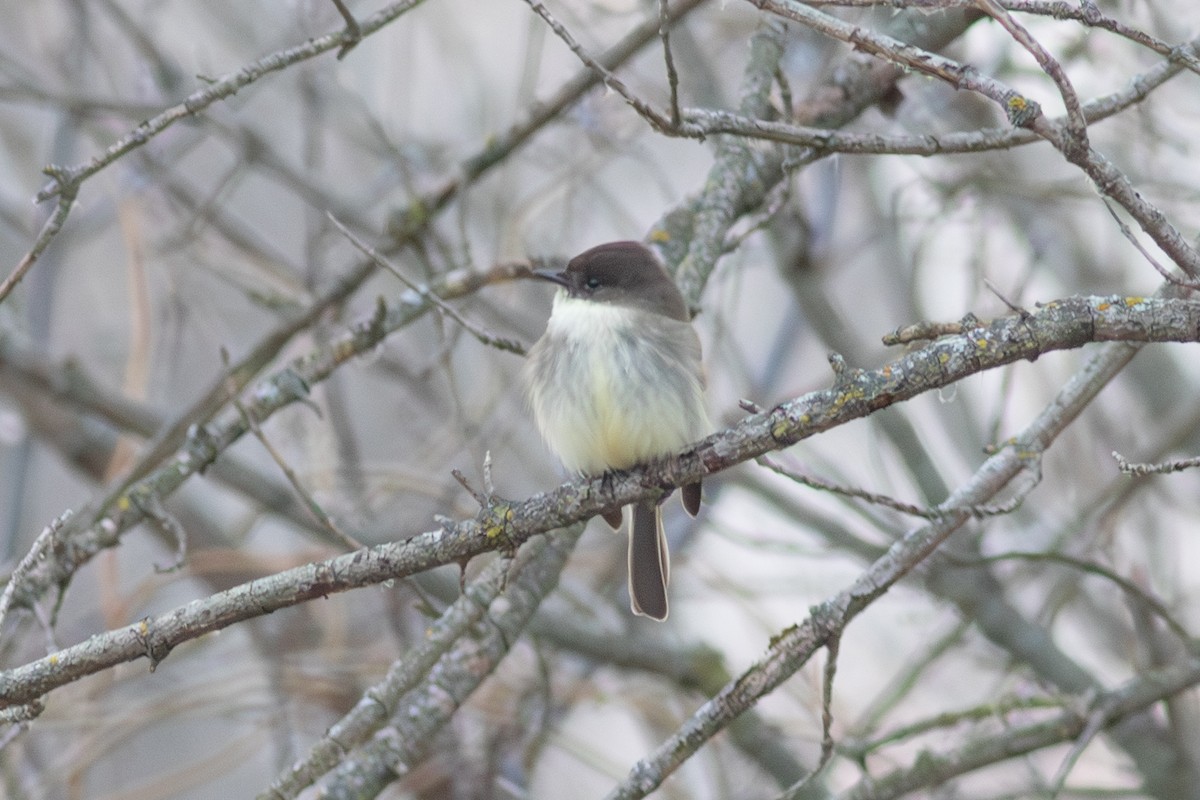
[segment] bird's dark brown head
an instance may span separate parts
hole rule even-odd
[[[574,257],[563,272],[535,271],[535,275],[562,285],[570,297],[644,310],[687,322],[690,318],[686,303],[674,281],[658,259],[647,247],[636,241],[619,241],[596,246]]]

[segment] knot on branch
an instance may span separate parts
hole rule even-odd
[[[854,386],[865,371],[860,368],[850,367],[840,354],[832,352],[828,354],[828,359],[835,376],[834,389],[840,391],[844,391]]]
[[[203,474],[208,465],[214,462],[219,453],[219,448],[212,434],[206,426],[199,424],[194,424],[188,427],[186,434],[185,447],[189,463],[197,474]]]
[[[1012,91],[1005,93],[1004,100],[1004,107],[1010,123],[1016,127],[1027,127],[1042,114],[1039,103]]]

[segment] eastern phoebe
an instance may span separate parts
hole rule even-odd
[[[530,351],[524,371],[532,410],[542,436],[569,470],[595,475],[668,456],[710,433],[703,395],[704,379],[700,342],[692,325],[686,302],[669,274],[653,253],[639,242],[624,241],[600,245],[573,258],[563,272],[535,271],[536,276],[560,284],[546,331]],[[629,535],[628,577],[632,611],[661,621],[668,615],[669,555],[658,503],[645,501],[632,505]],[[681,487],[682,506],[694,517],[700,508],[700,481]],[[621,527],[622,512],[609,512],[604,519],[614,528]]]

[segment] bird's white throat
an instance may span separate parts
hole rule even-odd
[[[585,338],[610,336],[636,324],[636,317],[641,313],[635,309],[612,304],[571,297],[565,290],[561,290],[554,295],[551,316],[546,329],[553,335],[575,338]]]

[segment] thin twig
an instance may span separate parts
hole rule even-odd
[[[491,449],[485,451],[482,468],[483,476],[484,492],[490,497],[496,497],[496,491],[493,476],[493,463]]]
[[[459,469],[451,469],[451,475],[465,491],[467,491],[481,508],[488,508],[490,500],[488,496],[474,488],[467,477]]]
[[[815,489],[828,491],[845,496],[861,499],[909,515],[932,520],[944,518],[964,511],[977,518],[1009,514],[1019,506],[1010,500],[1000,504],[992,504],[969,508],[953,508],[940,506],[931,508],[918,506],[901,501],[885,495],[869,492],[865,490],[836,484],[784,467],[766,456],[755,459],[757,463],[784,477]]]
[[[338,51],[336,58],[341,61],[361,40],[364,34],[358,22],[342,0],[331,0],[346,23],[346,29],[347,39]]]
[[[1055,83],[1063,100],[1067,115],[1066,127],[1072,146],[1084,151],[1088,148],[1087,122],[1077,93],[1059,62],[1016,20],[995,0],[975,0],[976,7],[993,18],[998,23],[1028,52],[1035,58],[1041,68]]]
[[[1103,14],[1095,4],[1057,0],[998,0],[998,5],[1006,10],[1078,22],[1090,27],[1100,28],[1132,41],[1172,60],[1177,60],[1193,72],[1200,73],[1200,60],[1185,46],[1172,45],[1145,32],[1129,26],[1114,18]],[[933,9],[940,10],[974,8],[977,0],[808,0],[807,4],[814,7],[832,6],[837,7],[885,7],[895,9]]]
[[[809,774],[791,786],[780,796],[780,800],[797,800],[807,796],[813,781],[829,763],[834,753],[835,743],[832,735],[833,713],[832,707],[833,685],[837,670],[837,661],[840,648],[840,636],[832,635],[826,644],[827,659],[824,667],[822,686],[822,733],[821,750],[818,762]]]
[[[1161,210],[1146,200],[1134,187],[1127,175],[1075,135],[1070,117],[1064,126],[1045,118],[1038,103],[971,66],[844,21],[794,0],[747,0],[754,6],[805,25],[825,35],[851,44],[858,49],[897,65],[941,80],[958,89],[966,89],[991,99],[1002,108],[1013,125],[1031,130],[1058,149],[1068,161],[1083,171],[1101,194],[1111,198],[1125,209],[1180,268],[1190,275],[1200,277],[1200,252],[1168,220]]]
[[[893,346],[925,341],[932,341],[944,336],[958,335],[977,326],[968,324],[961,322],[920,322],[900,327],[880,338],[882,343],[888,346]]]
[[[1164,279],[1175,285],[1195,290],[1200,288],[1200,279],[1194,279],[1190,280],[1173,273],[1160,264],[1158,260],[1139,242],[1135,234],[1129,227],[1118,215],[1109,201],[1105,197],[1104,205],[1116,224],[1121,233]]]
[[[1087,722],[1083,729],[1075,739],[1069,752],[1063,759],[1051,782],[1047,796],[1048,800],[1055,800],[1063,790],[1067,778],[1084,751],[1109,723],[1109,716],[1115,702],[1098,702],[1094,696],[1087,699],[1095,704],[1086,716]]]
[[[350,35],[344,30],[307,40],[302,44],[273,53],[209,83],[204,89],[194,92],[181,102],[145,121],[116,141],[101,154],[84,163],[71,167],[54,167],[68,179],[66,185],[78,185],[129,152],[144,145],[176,123],[193,116],[216,102],[232,96],[265,75],[283,70],[296,63],[310,59],[343,45]],[[401,0],[384,7],[360,25],[362,35],[370,35],[420,4],[425,0]],[[58,195],[65,189],[62,179],[40,191],[36,197],[37,203]]]
[[[1028,316],[1029,312],[1008,299],[994,284],[989,278],[984,277],[983,281],[987,289],[1003,303],[1014,313],[1021,316]]]
[[[1176,460],[1157,463],[1144,463],[1130,462],[1117,451],[1113,451],[1111,455],[1117,462],[1119,470],[1123,473],[1131,476],[1138,477],[1154,474],[1165,474],[1182,471],[1200,466],[1200,457]]]
[[[283,456],[269,441],[258,422],[241,401],[235,398],[232,402],[251,432],[258,440],[283,473],[302,503],[313,519],[349,552],[362,549],[365,545],[342,530],[305,488],[299,478]]]
[[[670,130],[672,126],[671,121],[650,105],[636,96],[615,74],[587,52],[572,35],[551,13],[540,0],[525,0],[534,12],[545,21],[551,29],[583,63],[600,76],[605,85],[617,93],[657,130]]]
[[[427,285],[417,283],[404,276],[394,264],[360,239],[333,215],[329,214],[329,219],[354,247],[378,265],[392,274],[408,287],[457,322],[474,337],[483,344],[520,355],[525,355],[525,348],[517,341],[489,333],[466,319],[434,293],[430,291]]]
[[[69,213],[77,195],[79,181],[72,181],[63,176],[53,167],[49,167],[45,170],[60,180],[58,202],[54,212],[48,217],[30,250],[25,254],[9,276],[0,285],[0,303],[3,302],[33,266],[61,229]]]
[[[182,568],[186,561],[188,541],[187,531],[183,526],[166,508],[161,496],[150,487],[144,487],[141,491],[130,492],[128,496],[130,501],[160,533],[175,544],[175,554],[172,562],[167,565],[154,564],[155,571],[161,573],[173,572]]]
[[[669,9],[667,0],[659,0],[659,35],[662,41],[664,57],[670,93],[670,105],[672,126],[678,128],[681,123],[681,115],[678,94],[679,77],[675,66],[669,38]]]
[[[888,731],[870,740],[847,743],[843,743],[839,749],[850,757],[860,761],[886,746],[901,743],[936,730],[952,728],[966,723],[995,718],[1007,723],[1006,718],[1016,712],[1028,712],[1032,710],[1054,709],[1061,710],[1066,705],[1063,698],[1038,696],[1040,697],[1008,696],[971,708],[940,713]]]
[[[65,523],[73,514],[72,509],[67,509],[47,525],[38,535],[25,555],[9,575],[3,592],[0,596],[0,629],[1,631],[8,612],[12,605],[16,593],[20,588],[24,578],[38,561],[44,557],[54,543],[54,538]]]
[[[1088,574],[1095,575],[1109,581],[1150,609],[1180,640],[1185,646],[1194,641],[1193,635],[1180,623],[1174,617],[1164,603],[1134,582],[1120,575],[1111,569],[1098,563],[1055,552],[1025,552],[1013,551],[984,557],[967,559],[958,559],[948,553],[945,557],[948,561],[961,566],[974,566],[1015,560],[1050,563],[1064,565]]]

